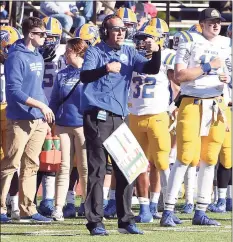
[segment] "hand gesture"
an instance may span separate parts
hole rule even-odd
[[[154,40],[151,38],[147,38],[145,41],[146,50],[149,52],[157,52],[159,49],[158,43],[157,45]]]
[[[218,57],[216,58],[215,58],[211,61],[210,62],[211,68],[214,69],[218,69],[222,66],[222,62],[220,58]]]
[[[110,62],[112,63],[108,63],[106,66],[107,73],[108,72],[115,73],[119,73],[121,69],[121,63],[119,62]]]

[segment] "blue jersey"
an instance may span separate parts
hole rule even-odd
[[[144,65],[148,60],[144,57],[138,53],[136,49],[129,46],[123,45],[121,46],[120,50],[114,50],[108,46],[105,42],[101,41],[101,42],[93,47],[89,47],[86,52],[83,66],[82,70],[91,70],[99,68],[109,63],[114,62],[121,62],[121,69],[119,73],[110,73],[92,82],[85,84],[83,88],[82,105],[82,109],[85,110],[91,109],[96,107],[102,109],[112,112],[118,115],[126,116],[128,113],[128,108],[127,106],[130,83],[132,76],[133,71],[140,73],[142,72]]]

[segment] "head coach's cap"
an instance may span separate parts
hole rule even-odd
[[[226,21],[221,15],[219,11],[213,8],[207,8],[203,10],[200,14],[199,18],[199,22],[206,20],[219,19],[222,21]]]

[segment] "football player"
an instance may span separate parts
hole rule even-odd
[[[3,159],[6,153],[6,105],[7,107],[5,92],[5,84],[4,67],[4,63],[8,55],[8,50],[13,43],[17,40],[21,38],[20,34],[16,28],[9,26],[1,26],[0,33],[0,43],[1,41],[0,50],[0,56],[1,70],[0,75],[1,84],[0,82],[1,92],[1,96],[0,94],[1,100],[1,115],[0,113],[1,121],[0,119],[1,125],[0,124],[1,130],[1,136],[0,140],[1,144],[0,149],[1,160]],[[20,218],[19,214],[18,199],[18,174],[19,173],[15,172],[11,182],[11,184],[9,192],[9,204],[7,205],[11,206],[11,211],[10,213],[11,219],[15,220],[19,220]]]
[[[149,75],[134,73],[131,83],[129,99],[129,112],[130,110],[129,125],[131,130],[141,146],[151,164],[151,170],[155,167],[157,168],[160,174],[162,190],[165,195],[170,170],[169,167],[169,154],[171,146],[171,140],[169,130],[169,115],[167,113],[170,101],[170,83],[167,76],[167,66],[171,64],[176,55],[169,53],[163,48],[164,44],[164,38],[159,30],[154,26],[148,25],[136,33],[135,37],[137,45],[137,49],[142,52],[145,48],[145,41],[151,38],[155,40],[162,48],[161,57],[162,61],[159,73],[155,75]],[[136,182],[139,202],[140,206],[140,212],[136,219],[137,222],[152,222],[153,218],[160,218],[157,211],[157,205],[160,192],[151,190],[151,203],[148,197],[149,180],[147,171],[145,171],[139,175]],[[153,180],[150,185],[154,185]]]
[[[198,179],[198,189],[196,210],[192,222],[195,225],[221,225],[216,221],[208,218],[205,212],[211,198],[211,193],[214,174],[214,167],[217,162],[218,156],[225,137],[226,130],[228,130],[227,121],[224,113],[226,108],[221,95],[224,87],[224,83],[229,77],[225,70],[226,60],[229,59],[230,49],[230,39],[219,35],[221,28],[221,21],[224,20],[216,9],[208,8],[201,12],[199,22],[202,29],[202,34],[191,32],[193,40],[180,44],[176,54],[175,75],[175,79],[180,82],[182,99],[179,107],[176,130],[177,134],[177,159],[170,174],[165,202],[165,207],[160,224],[162,226],[176,226],[177,221],[173,219],[174,214],[173,210],[176,202],[179,189],[184,178],[185,173],[189,165],[200,157],[200,167]]]

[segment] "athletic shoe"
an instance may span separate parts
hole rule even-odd
[[[213,207],[217,204],[214,203],[212,203],[208,205],[207,209],[208,211],[212,211]]]
[[[232,199],[231,198],[227,198],[226,201],[226,211],[232,211]]]
[[[89,233],[93,236],[105,236],[109,235],[107,231],[106,232],[105,228],[99,227],[95,227],[97,228],[91,229],[93,230]]]
[[[10,221],[10,220],[7,216],[6,214],[0,214],[0,223],[6,223]]]
[[[51,216],[52,217],[54,221],[64,221],[63,212],[58,210],[58,209],[55,208]]]
[[[40,203],[40,205],[38,209],[40,213],[44,216],[46,216],[50,217],[52,213],[54,210],[53,201],[55,200],[51,199],[44,199],[46,200],[42,200]]]
[[[136,225],[137,224],[129,224],[129,225],[123,228],[118,228],[118,232],[124,234],[138,234],[143,235],[144,233],[144,232],[138,229]]]
[[[110,199],[108,203],[108,204],[104,210],[104,217],[108,218],[112,218],[115,217],[116,213],[116,200],[112,199]]]
[[[160,221],[160,226],[165,227],[175,227],[176,225],[176,224],[173,220],[173,212],[171,211],[165,210],[162,215],[162,217]]]
[[[219,226],[222,225],[218,222],[212,219],[208,218],[204,211],[196,210],[194,216],[192,220],[192,224],[195,225],[210,225]]]
[[[154,219],[161,219],[162,216],[158,213],[158,208],[157,210],[158,204],[156,203],[150,202],[149,208],[150,206],[150,211]]]
[[[85,214],[84,203],[81,203],[79,208],[78,209],[78,216],[85,216]]]
[[[189,214],[191,214],[192,213],[194,209],[194,205],[190,203],[188,204],[186,203],[183,208],[182,213]]]
[[[26,216],[21,218],[22,220],[27,219],[25,220],[29,219],[33,222],[38,222],[49,223],[53,220],[50,218],[48,218],[44,216],[39,213],[35,213],[37,214],[33,214],[32,216]]]
[[[153,217],[150,211],[149,203],[148,205],[144,204],[140,204],[140,210],[139,215],[135,217],[135,221],[138,223],[148,223],[153,222]]]
[[[210,211],[216,213],[222,213],[226,212],[226,200],[222,198],[219,198],[217,204],[215,204],[212,206]]]
[[[65,218],[75,218],[76,216],[76,210],[75,205],[71,203],[66,203],[68,204],[64,207],[63,212],[64,219]]]
[[[20,211],[18,210],[14,210],[16,211],[11,211],[11,219],[14,220],[20,220]]]

